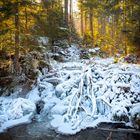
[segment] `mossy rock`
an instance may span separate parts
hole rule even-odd
[[[0,84],[1,87],[4,87],[11,84],[13,82],[13,78],[10,76],[6,77],[1,77]]]
[[[118,58],[114,58],[114,63],[118,63],[119,59],[118,61]]]
[[[33,70],[29,72],[28,77],[29,79],[34,80],[38,77],[39,74],[38,71],[35,71]]]
[[[80,59],[89,59],[90,57],[88,52],[83,50],[82,50],[80,54]]]
[[[129,117],[125,114],[119,115],[115,114],[113,117],[113,120],[116,121],[121,121],[128,122],[129,121]]]
[[[140,103],[136,103],[138,104],[135,104],[132,108],[130,112],[131,114],[131,120],[135,128],[136,127],[138,129],[140,129]]]
[[[127,107],[123,107],[119,106],[117,107],[112,110],[113,116],[112,117],[114,121],[121,121],[128,122],[129,121],[129,117],[128,112],[126,108]]]
[[[135,126],[136,128],[140,130],[140,113],[136,115],[137,116],[132,117],[132,122]]]
[[[49,65],[46,61],[42,60],[40,60],[39,63],[39,67],[43,68],[48,67],[49,67]]]
[[[62,56],[58,55],[53,55],[52,58],[57,61],[60,62],[64,62],[64,58]]]

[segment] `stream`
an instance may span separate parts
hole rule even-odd
[[[81,130],[81,131],[74,135],[63,135],[55,132],[52,128],[50,124],[50,119],[49,121],[48,116],[39,115],[36,114],[35,118],[33,118],[32,122],[28,124],[22,124],[8,129],[4,132],[0,134],[0,140],[139,140],[140,138],[140,131],[130,128],[126,127],[123,123],[100,123],[97,127],[93,128],[86,128],[85,130]],[[65,62],[63,65],[57,64],[56,74],[56,76],[52,74],[45,75],[41,80],[40,78],[40,85],[38,85],[42,91],[40,97],[38,91],[38,89],[36,95],[35,93],[36,89],[30,94],[33,101],[38,97],[39,99],[43,99],[44,103],[46,97],[46,103],[51,102],[51,98],[47,98],[46,93],[53,93],[54,91],[52,87],[57,85],[59,82],[59,86],[55,87],[55,90],[57,89],[57,93],[56,90],[55,93],[57,97],[64,100],[68,90],[69,91],[72,92],[72,89],[69,87],[77,80],[76,78],[80,76],[83,63],[79,62],[73,63],[75,62],[68,63],[68,61],[65,65]],[[61,106],[56,110],[51,111],[51,110],[53,106],[49,108],[48,109],[48,113],[57,114],[57,112],[61,114],[65,108],[61,108],[66,105],[64,104],[58,104],[59,107],[59,105],[63,105],[63,106]],[[72,59],[77,58],[78,55],[71,55]],[[96,65],[99,66],[99,70],[102,70],[102,65]],[[65,94],[60,94],[62,93],[61,89],[62,89]],[[36,119],[36,117],[40,117],[41,116],[41,119]],[[54,86],[51,86],[47,83],[52,83],[50,84]],[[64,87],[60,84],[61,83],[63,83]],[[98,77],[97,73],[96,74],[97,79],[100,75]],[[75,52],[74,48],[72,53]],[[78,50],[76,54],[79,54]],[[58,99],[56,102],[57,103]],[[49,103],[48,106],[49,107]]]
[[[97,128],[88,128],[85,130],[83,130],[75,135],[64,135],[58,134],[52,130],[48,128],[47,123],[48,122],[37,123],[39,122],[33,122],[30,124],[26,124],[14,127],[9,129],[5,132],[0,134],[0,140],[139,140],[140,136],[140,131],[137,131],[132,129],[114,128],[113,127],[114,125],[104,123],[100,124]]]

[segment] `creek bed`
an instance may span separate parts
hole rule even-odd
[[[102,123],[96,128],[89,128],[85,130],[83,130],[75,135],[63,135],[59,134],[48,128],[47,122],[41,123],[37,122],[33,122],[29,124],[25,124],[18,126],[16,126],[7,130],[6,132],[0,134],[0,140],[139,140],[140,138],[140,132],[130,128],[125,128],[121,127],[122,125],[113,124],[109,123]],[[120,126],[120,128],[116,128],[119,127]]]

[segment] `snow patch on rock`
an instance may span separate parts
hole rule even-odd
[[[1,97],[0,100],[1,107],[0,110],[0,132],[1,132],[10,127],[14,125],[22,124],[23,123],[30,122],[31,118],[32,118],[34,113],[35,113],[36,108],[34,103],[27,99],[20,98],[14,99],[3,97]]]

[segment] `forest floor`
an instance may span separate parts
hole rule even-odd
[[[114,58],[107,58],[103,59],[96,57],[89,59],[80,59],[80,49],[74,45],[60,53],[65,53],[64,62],[59,62],[52,59],[50,61],[53,69],[49,72],[44,70],[38,77],[36,85],[34,85],[32,89],[24,98],[17,92],[8,97],[0,96],[0,131],[2,132],[8,128],[17,125],[21,124],[28,123],[34,120],[40,122],[40,124],[47,123],[46,127],[53,129],[58,133],[67,134],[74,134],[84,129],[91,127],[95,127],[101,122],[117,122],[123,123],[130,128],[139,129],[140,115],[140,69],[139,65],[134,64],[114,63]]]

